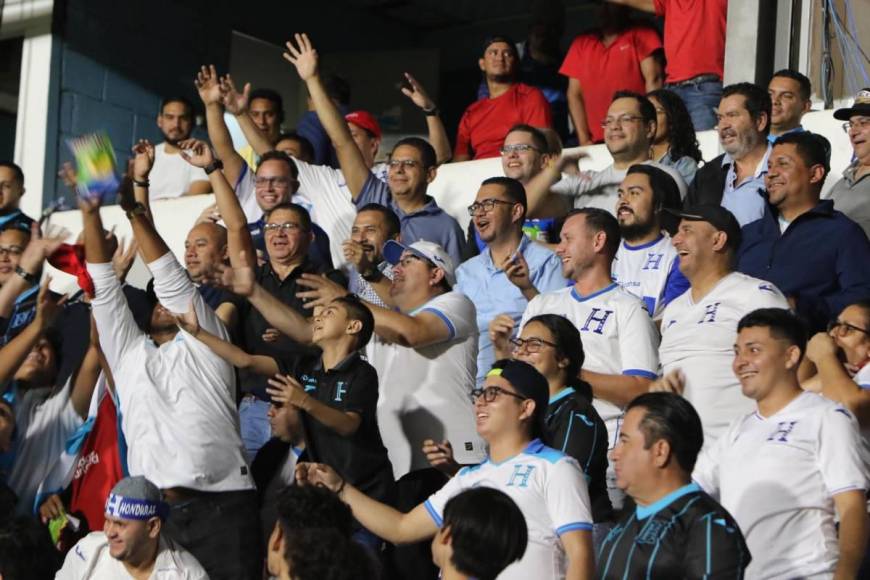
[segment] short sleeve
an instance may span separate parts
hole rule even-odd
[[[443,515],[444,509],[447,503],[451,498],[460,493],[465,489],[463,477],[471,468],[467,467],[461,469],[457,475],[453,477],[439,490],[433,494],[424,502],[424,506],[430,516],[439,528],[443,525]]]
[[[443,321],[450,331],[450,340],[467,337],[477,330],[476,323],[476,313],[473,303],[464,295],[459,292],[452,292],[438,296],[419,309],[418,314],[429,313],[433,314]]]
[[[772,283],[761,280],[757,280],[757,286],[754,292],[744,294],[748,299],[747,306],[752,310],[763,308],[772,308],[791,309],[787,300],[780,290]]]
[[[574,459],[565,457],[556,462],[549,471],[546,486],[546,505],[549,516],[553,524],[553,528],[558,536],[571,531],[592,531],[592,517],[587,485],[585,477],[578,463]]]
[[[243,164],[242,171],[235,185],[235,192],[247,222],[250,223],[255,222],[261,218],[263,214],[262,210],[257,203],[256,199],[254,177],[254,173],[247,164]]]
[[[517,333],[519,334],[529,319],[542,313],[543,307],[543,302],[542,298],[545,294],[539,294],[532,299],[528,304],[524,312],[523,313]]]
[[[659,337],[654,323],[639,301],[629,307],[621,309],[623,318],[620,322],[619,329],[619,348],[623,375],[640,376],[653,380],[657,378],[659,365],[658,354]]]
[[[355,412],[361,415],[372,414],[376,412],[378,397],[378,377],[376,371],[370,367],[365,367],[353,380],[349,386],[347,393],[343,399],[343,410],[347,412]],[[330,404],[334,404],[333,400]]]
[[[367,178],[365,183],[359,194],[354,202],[356,207],[360,208],[370,203],[374,203],[388,207],[392,199],[392,195],[387,184],[379,179],[371,172]]]
[[[583,51],[583,47],[585,43],[585,36],[582,35],[575,38],[572,42],[567,52],[564,60],[559,70],[560,75],[578,79],[584,67]]]
[[[522,122],[535,127],[550,127],[552,123],[551,113],[549,104],[542,92],[538,88],[530,87],[525,99],[523,101],[523,109]]]
[[[687,535],[688,542],[685,548],[683,578],[702,580],[733,578],[742,578],[742,572],[750,561],[750,555],[744,539],[738,526],[728,514],[711,511],[694,522]]]
[[[692,479],[707,493],[715,498],[719,497],[720,489],[720,480],[718,470],[722,455],[727,445],[733,438],[734,431],[742,421],[742,418],[736,420],[720,438],[712,445],[704,447],[698,456],[692,475]]]
[[[662,316],[664,309],[672,301],[686,292],[690,287],[690,283],[682,273],[679,268],[679,256],[672,263],[671,268],[666,279],[665,286],[662,298],[658,308],[659,311],[653,320],[660,320]]]
[[[468,116],[468,110],[466,110],[459,123],[457,131],[456,143],[454,151],[454,157],[465,155],[472,156],[472,152],[470,149],[470,130]]]
[[[839,405],[826,410],[824,418],[820,422],[820,429],[818,439],[818,455],[819,469],[829,493],[833,496],[847,491],[867,489],[867,481],[862,457],[863,443],[856,419],[849,411]]]
[[[666,13],[668,2],[668,0],[654,0],[654,7],[656,16],[663,17]]]
[[[635,31],[635,43],[637,47],[637,55],[641,61],[651,56],[653,52],[662,48],[662,43],[658,34],[653,28],[645,26],[640,26]]]

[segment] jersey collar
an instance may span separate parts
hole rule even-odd
[[[623,249],[630,251],[636,251],[648,248],[657,244],[664,238],[664,233],[660,233],[660,235],[654,240],[644,244],[636,245],[630,245],[627,241],[623,240]]]
[[[572,286],[571,291],[571,295],[576,301],[580,302],[584,302],[602,294],[606,293],[612,290],[619,285],[613,281],[611,284],[601,289],[586,296],[581,295],[576,289],[577,288]]]
[[[637,520],[642,520],[654,515],[681,497],[691,493],[699,492],[701,489],[697,483],[693,482],[674,491],[655,502],[645,507],[637,506],[636,511]]]
[[[573,394],[576,391],[571,387],[566,387],[553,396],[549,400],[549,404],[551,405]]]

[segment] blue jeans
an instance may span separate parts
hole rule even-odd
[[[692,83],[681,85],[666,85],[665,88],[679,95],[684,102],[691,117],[695,130],[700,131],[711,129],[715,127],[717,122],[715,111],[718,106],[722,96],[723,85],[721,81],[706,81],[698,83]]]
[[[239,405],[240,432],[246,455],[247,461],[251,462],[259,449],[271,438],[271,427],[268,416],[269,403],[250,395],[244,397]]]

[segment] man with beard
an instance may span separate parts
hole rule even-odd
[[[764,183],[771,146],[767,139],[769,133],[772,106],[770,94],[762,88],[750,83],[738,83],[725,87],[719,106],[717,129],[720,143],[725,153],[707,163],[698,171],[685,199],[684,207],[700,205],[722,205],[734,215],[741,227],[763,217],[765,204]]]
[[[482,385],[496,357],[488,328],[491,321],[498,315],[509,319],[513,325],[518,323],[530,300],[542,292],[548,292],[564,288],[567,283],[561,274],[560,260],[554,253],[541,245],[532,243],[522,230],[526,209],[525,191],[519,181],[506,177],[492,177],[483,182],[473,204],[468,208],[475,229],[487,246],[486,250],[462,264],[457,270],[457,289],[475,302],[479,334],[477,366],[477,385]]]
[[[627,290],[642,300],[653,320],[660,320],[663,309],[672,300],[683,293],[689,287],[689,283],[679,270],[679,261],[670,236],[676,229],[674,216],[663,211],[669,209],[678,210],[681,203],[678,186],[669,174],[653,165],[639,164],[630,168],[618,191],[617,217],[623,239],[613,263],[612,272],[614,280]]]
[[[806,131],[801,124],[801,118],[812,108],[811,93],[812,88],[810,80],[804,75],[792,69],[783,69],[774,73],[768,85],[768,93],[772,101],[771,129],[767,139],[773,144],[779,136],[794,132],[801,132]]]
[[[400,221],[392,210],[379,204],[372,203],[361,207],[354,221],[351,232],[351,238],[345,241],[342,245],[347,262],[346,271],[349,281],[348,288],[350,292],[371,303],[387,308],[395,306],[390,294],[392,275],[390,266],[383,258],[382,249],[387,240],[398,240],[400,233]]]
[[[211,189],[205,174],[200,168],[192,167],[183,160],[179,144],[190,137],[194,122],[193,113],[193,105],[184,97],[172,97],[164,100],[161,104],[160,113],[157,118],[157,125],[166,140],[155,147],[155,164],[150,176],[150,198],[151,200],[209,193]]]
[[[488,97],[475,102],[466,109],[459,123],[453,159],[457,161],[495,157],[499,154],[499,149],[509,128],[519,123],[540,127],[551,127],[551,117],[549,105],[541,90],[516,81],[518,58],[515,42],[505,36],[493,36],[484,41],[483,54],[479,60],[479,66],[487,86]]]
[[[613,164],[600,171],[590,171],[577,175],[562,175],[562,171],[571,163],[576,164],[580,154],[563,154],[562,158],[553,162],[525,186],[530,214],[536,215],[551,193],[569,197],[575,208],[592,207],[604,209],[611,213],[615,213],[618,186],[626,176],[629,167],[649,160],[652,141],[656,131],[656,112],[651,102],[642,95],[627,91],[616,92],[603,122],[605,144],[613,159]]]

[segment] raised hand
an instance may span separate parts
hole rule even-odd
[[[529,267],[522,253],[518,252],[516,254],[507,257],[501,266],[509,280],[513,284],[522,291],[527,291],[534,288],[530,278]]]
[[[123,283],[133,264],[138,250],[138,244],[134,237],[127,246],[126,240],[119,239],[117,246],[112,258],[112,266],[118,280]]]
[[[808,342],[805,354],[808,359],[816,365],[823,359],[827,357],[836,357],[839,350],[835,341],[830,335],[824,332],[819,332],[812,337]]]
[[[489,336],[495,350],[499,358],[504,358],[509,355],[511,350],[509,341],[513,333],[515,323],[512,317],[506,314],[499,314],[489,323]]]
[[[155,149],[152,143],[146,139],[140,139],[137,144],[133,146],[132,151],[133,155],[132,166],[132,175],[135,181],[147,181],[149,175],[154,163],[155,155]]]
[[[173,315],[175,319],[177,326],[196,338],[200,330],[200,326],[193,302],[190,306],[186,313],[178,315],[178,314]]]
[[[222,96],[222,101],[227,112],[236,116],[242,115],[247,112],[248,108],[251,89],[251,83],[246,83],[241,94],[238,91],[229,73],[220,79],[220,85]]]
[[[35,221],[31,226],[31,239],[21,256],[19,265],[25,272],[32,273],[36,273],[42,268],[44,260],[54,253],[69,236],[70,232],[64,228],[56,227],[48,227],[44,236],[40,231],[39,226]]]
[[[304,462],[297,464],[295,474],[297,485],[312,485],[324,487],[334,492],[338,492],[343,487],[344,481],[329,465]]]
[[[227,289],[240,296],[247,297],[252,296],[256,283],[256,277],[254,268],[247,266],[235,268],[221,264],[217,264],[214,271],[209,279],[211,284]],[[245,263],[245,252],[241,250],[240,255],[241,260]]]
[[[222,104],[222,94],[219,79],[214,65],[202,66],[195,79],[194,82],[202,102],[207,106],[213,104]]]
[[[36,314],[33,323],[44,329],[51,325],[63,305],[67,299],[66,295],[57,300],[50,295],[49,286],[51,280],[50,276],[46,276],[40,287],[37,299],[36,310]]]
[[[302,408],[304,405],[308,396],[302,386],[296,379],[289,375],[276,374],[273,378],[267,380],[268,384],[272,387],[267,387],[266,390],[273,402],[298,408]]]
[[[404,75],[410,87],[402,87],[401,92],[409,98],[416,106],[425,111],[430,111],[436,108],[435,104],[423,87],[411,74],[406,72]]]
[[[178,143],[182,158],[195,167],[204,168],[214,161],[214,155],[210,147],[206,142],[196,139],[188,139]]]
[[[287,52],[283,53],[283,58],[294,65],[301,80],[306,81],[316,76],[318,72],[318,53],[313,47],[307,35],[307,34],[294,34],[296,45],[291,41],[286,41]]]
[[[342,242],[342,246],[343,254],[346,260],[354,265],[358,273],[365,274],[373,269],[373,265],[368,254],[372,247],[351,239]]]
[[[58,172],[58,176],[68,188],[75,192],[77,187],[77,173],[74,165],[70,162],[64,162],[61,168]]]
[[[205,207],[197,219],[195,225],[203,223],[215,223],[220,222],[221,218],[217,203]]]
[[[299,285],[311,289],[303,292],[297,292],[296,296],[306,301],[304,305],[305,309],[311,309],[328,305],[335,299],[349,294],[347,289],[329,279],[324,275],[306,274],[302,274],[298,282]]]

